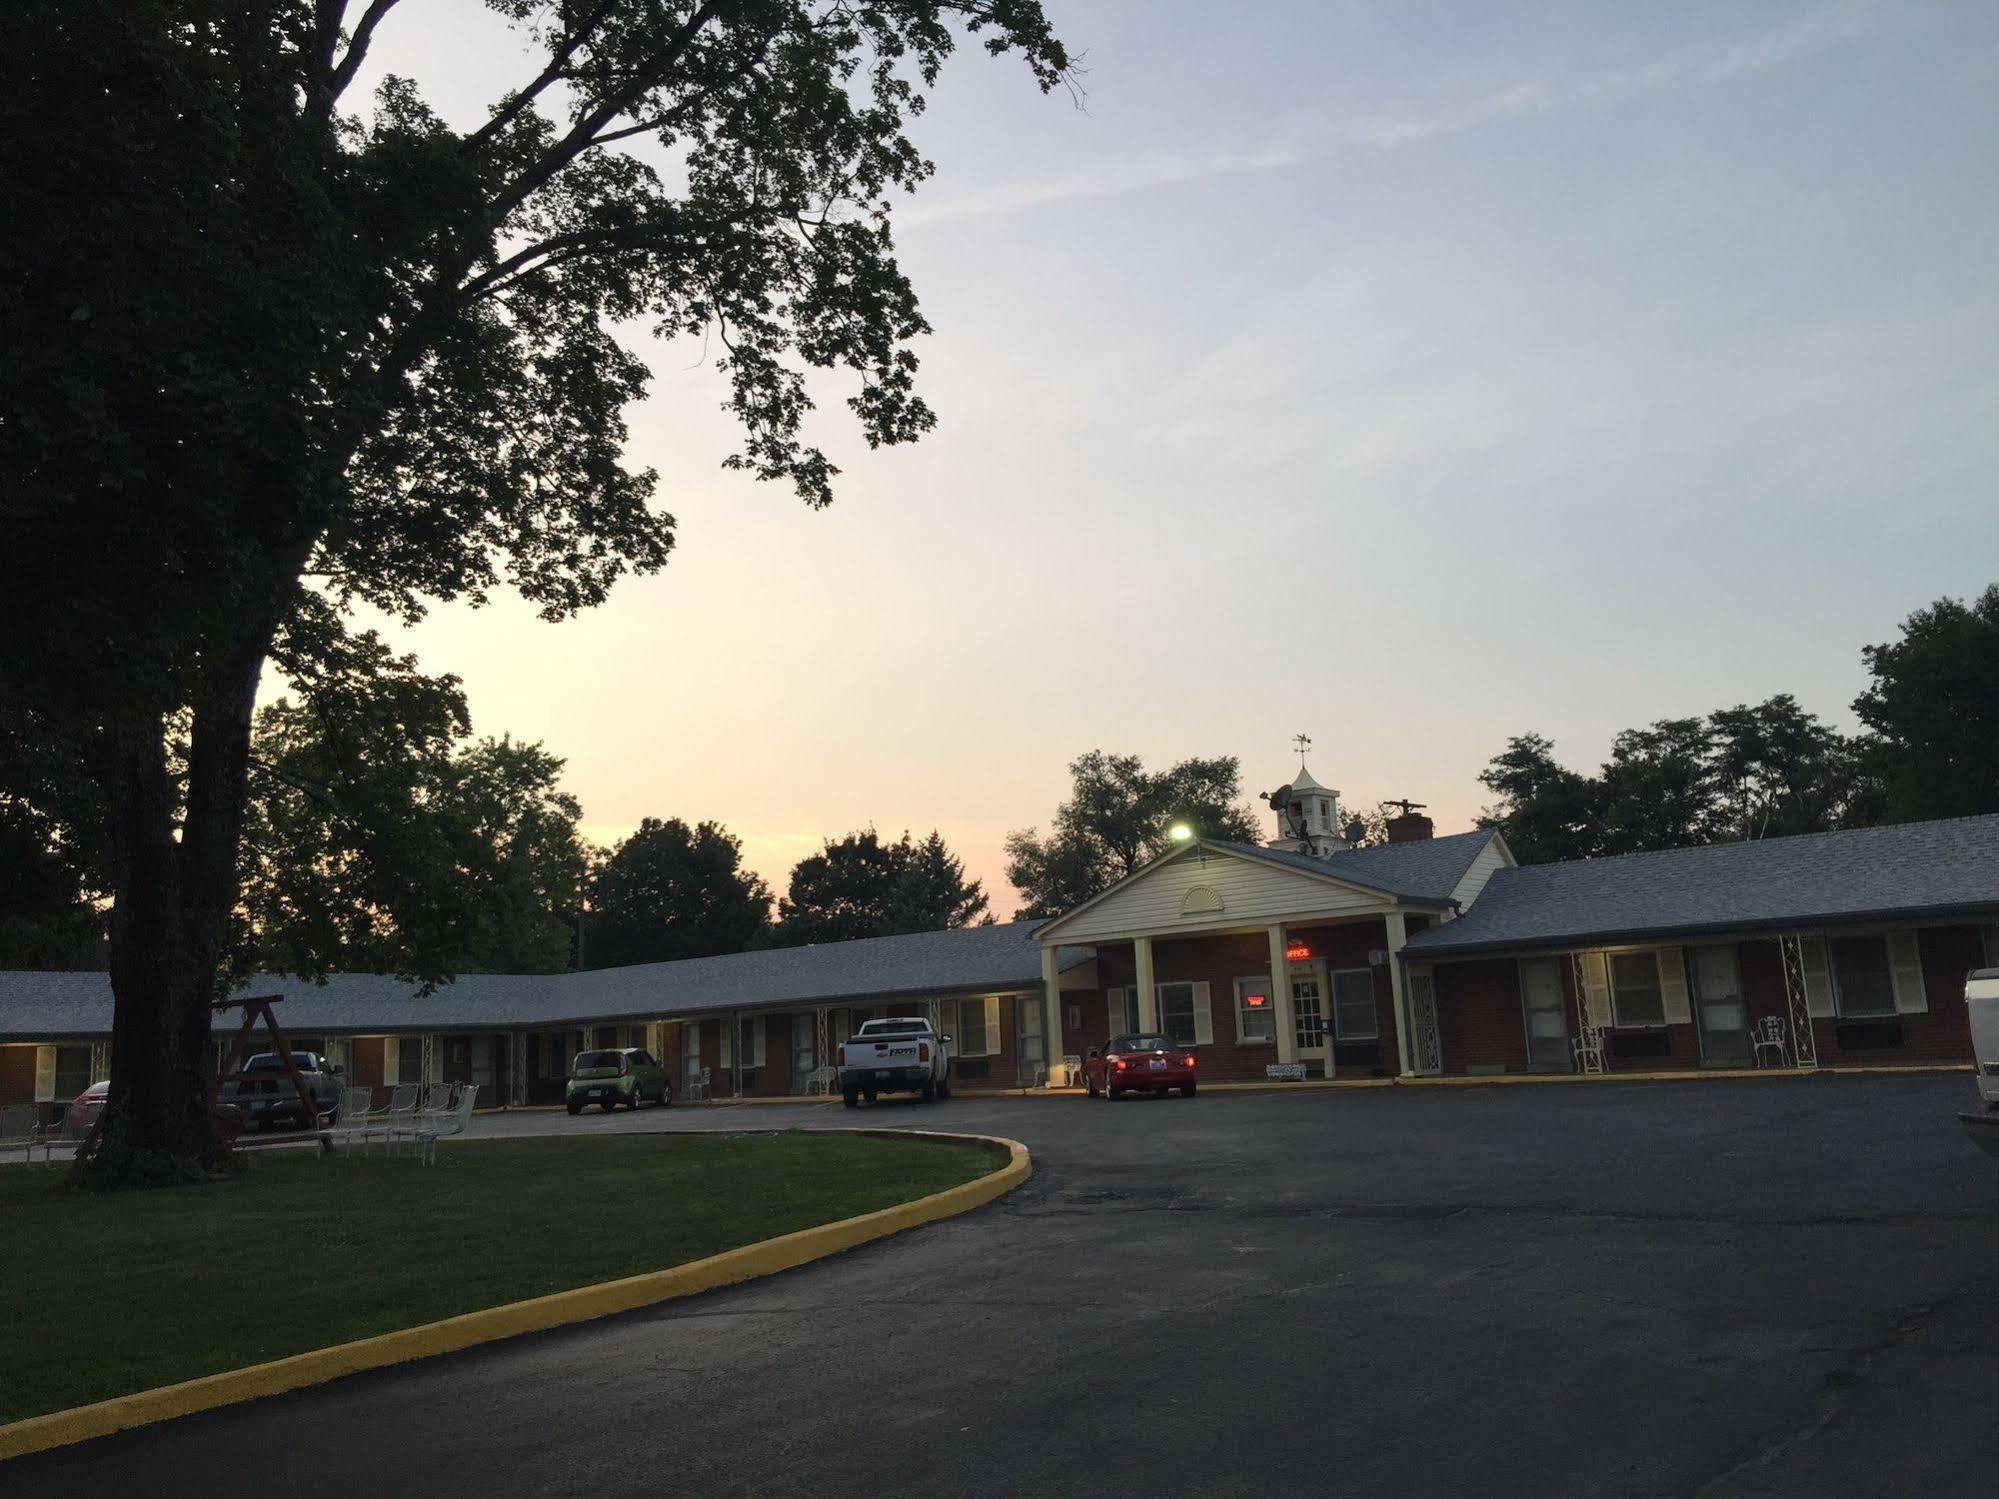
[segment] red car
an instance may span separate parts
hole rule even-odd
[[[1114,1101],[1126,1093],[1148,1091],[1162,1096],[1176,1087],[1184,1097],[1194,1097],[1197,1090],[1197,1061],[1193,1052],[1177,1047],[1164,1034],[1132,1034],[1112,1037],[1101,1049],[1092,1049],[1086,1057],[1084,1067],[1086,1090],[1091,1097],[1101,1096]]]

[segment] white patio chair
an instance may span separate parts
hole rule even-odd
[[[1580,1073],[1602,1073],[1606,1071],[1604,1033],[1601,1027],[1584,1026],[1572,1042],[1576,1069]]]
[[[831,1094],[837,1086],[838,1073],[836,1068],[829,1066],[823,1066],[814,1069],[809,1073],[806,1088],[807,1095],[818,1094]]]
[[[476,1103],[478,1088],[473,1084],[458,1085],[451,1107],[440,1112],[423,1114],[419,1116],[418,1137],[424,1164],[435,1164],[437,1143],[440,1139],[464,1133],[468,1126]]]
[[[372,1089],[367,1087],[351,1087],[342,1090],[338,1120],[327,1132],[329,1138],[338,1143],[365,1146],[372,1137],[385,1133],[383,1124],[374,1118]]]
[[[0,1106],[0,1151],[23,1148],[25,1161],[32,1161],[32,1151],[39,1144],[48,1157],[49,1143],[43,1134],[40,1121],[40,1106],[34,1103]]]
[[[393,1089],[389,1106],[385,1117],[381,1122],[381,1136],[392,1150],[397,1141],[403,1139],[415,1140],[418,1109],[421,1091],[416,1084],[396,1084]]]
[[[688,1083],[686,1089],[686,1099],[691,1100],[705,1100],[711,1097],[710,1088],[711,1069],[705,1067],[700,1069]]]
[[[1770,1065],[1781,1067],[1790,1065],[1790,1050],[1786,1024],[1781,1016],[1770,1015],[1759,1018],[1752,1030],[1753,1062],[1758,1066]],[[1766,1064],[1766,1053],[1775,1059]]]

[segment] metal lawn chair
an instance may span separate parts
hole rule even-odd
[[[1584,1026],[1574,1040],[1573,1045],[1576,1070],[1582,1073],[1602,1073],[1606,1071],[1604,1038],[1602,1027]]]
[[[47,1158],[50,1146],[41,1129],[39,1105],[34,1103],[0,1106],[0,1151],[18,1147],[24,1149],[24,1160],[31,1161],[33,1149],[40,1144]]]
[[[438,1112],[427,1112],[419,1117],[418,1138],[425,1164],[435,1164],[437,1143],[440,1139],[463,1133],[468,1127],[476,1102],[478,1089],[476,1084],[458,1085],[450,1107]]]
[[[711,1097],[710,1088],[711,1069],[703,1067],[697,1071],[687,1085],[686,1096],[689,1100],[705,1100]]]
[[[1790,1065],[1790,1051],[1786,1025],[1782,1017],[1772,1015],[1759,1018],[1752,1030],[1753,1060],[1757,1066],[1769,1065],[1782,1067]],[[1775,1059],[1766,1064],[1766,1052]]]
[[[372,1116],[373,1100],[372,1089],[367,1087],[351,1087],[342,1090],[338,1120],[327,1132],[329,1138],[336,1142],[365,1146],[372,1136],[386,1134],[383,1125]]]
[[[390,1103],[381,1128],[381,1136],[392,1148],[398,1139],[414,1139],[421,1090],[416,1084],[396,1084],[392,1091]]]
[[[837,1069],[830,1066],[823,1066],[814,1069],[809,1073],[805,1091],[807,1095],[818,1094],[830,1094],[837,1085]]]

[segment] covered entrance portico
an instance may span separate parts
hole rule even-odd
[[[1084,1006],[1067,994],[1068,1020],[1081,1020],[1083,1034],[1064,1033],[1064,1050],[1079,1055],[1117,1032],[1156,1030],[1201,1053],[1203,1076],[1224,1080],[1262,1078],[1274,1067],[1299,1068],[1310,1078],[1412,1075],[1435,1068],[1434,1004],[1412,1015],[1411,991],[1397,957],[1408,936],[1450,910],[1449,896],[1381,888],[1335,871],[1344,863],[1358,873],[1370,854],[1398,855],[1395,848],[1357,851],[1326,859],[1196,839],[1035,933],[1045,952],[1070,943],[1094,948],[1102,1003]]]

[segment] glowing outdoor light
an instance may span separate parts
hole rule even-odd
[[[1184,823],[1175,823],[1169,829],[1169,838],[1176,843],[1189,841],[1194,835],[1193,831],[1190,826]]]

